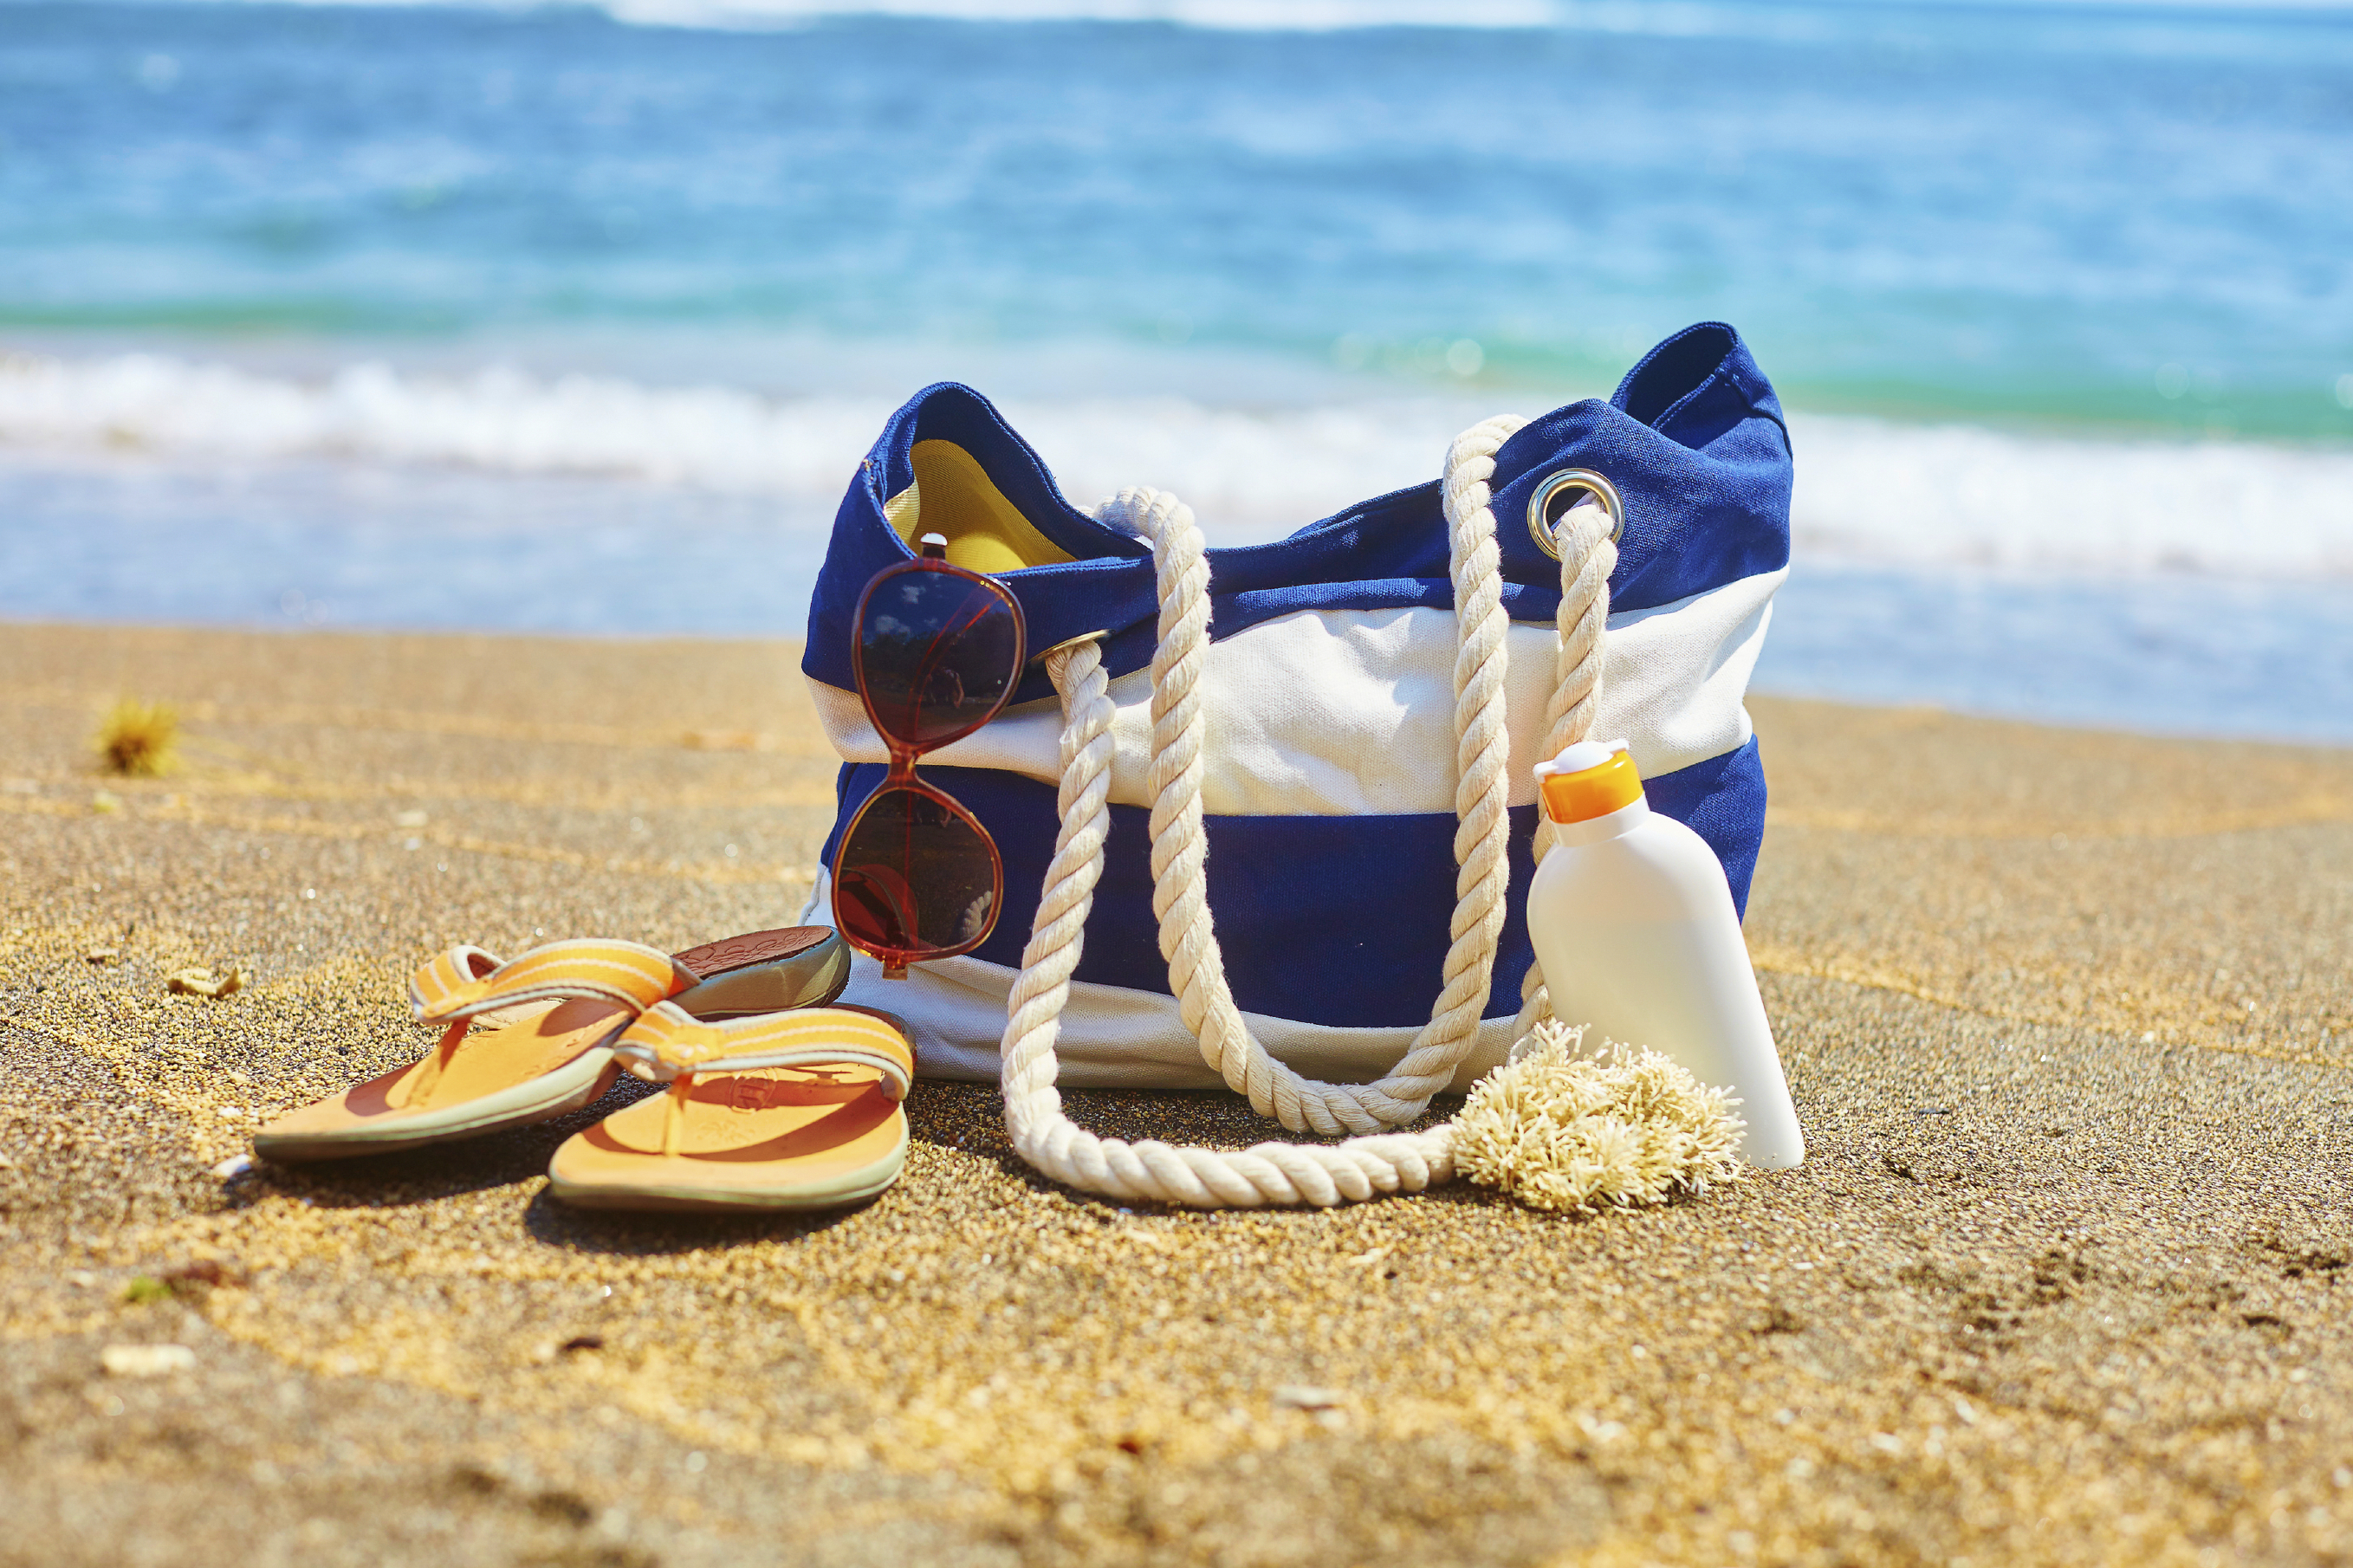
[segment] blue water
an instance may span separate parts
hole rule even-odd
[[[2220,571],[2252,631],[2195,652],[2246,731],[2353,739],[2353,654],[2332,630],[2353,565],[2353,8],[1494,1],[1528,26],[1255,27],[837,14],[736,26],[645,26],[597,8],[0,2],[0,615],[238,621],[538,626],[529,602],[425,581],[436,542],[462,538],[484,583],[546,579],[581,538],[640,575],[638,603],[596,615],[614,630],[793,631],[824,517],[884,408],[940,374],[1023,399],[1065,473],[1177,485],[1244,535],[1263,536],[1430,471],[1456,425],[1606,390],[1651,341],[1695,319],[1735,321],[1799,415],[1799,569],[1760,679],[1798,689],[2159,725],[2121,668],[2180,686],[2134,625]],[[2028,679],[1945,676],[1989,583]],[[2202,534],[2156,442],[2241,506]],[[1937,444],[1954,424],[1997,439]]]
[[[987,24],[852,16],[765,33],[627,26],[595,10],[5,4],[0,16],[0,326],[434,335],[597,321],[697,332],[800,328],[837,338],[1193,340],[1439,377],[1453,342],[1479,343],[1482,374],[1525,381],[1613,377],[1638,349],[1694,319],[1734,321],[1790,396],[1810,406],[2100,419],[2301,436],[2353,434],[2337,384],[2353,362],[2353,15],[1756,4],[1698,7],[1698,36],[1546,29],[1371,29],[1269,34],[1124,24]]]

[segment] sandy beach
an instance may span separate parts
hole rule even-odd
[[[459,940],[509,953],[558,934],[618,934],[672,948],[794,920],[833,811],[833,768],[785,644],[0,627],[0,1564],[1444,1563],[2353,1563],[2353,752],[2168,741],[1780,700],[1753,703],[1774,799],[1746,929],[1812,1152],[1805,1166],[1662,1209],[1561,1221],[1464,1185],[1342,1211],[1208,1215],[1115,1207],[1050,1188],[1007,1152],[988,1087],[919,1085],[907,1175],[879,1201],[842,1215],[769,1222],[588,1216],[548,1201],[545,1157],[593,1113],[458,1147],[304,1171],[233,1167],[259,1120],[418,1052],[402,987],[416,963]],[[1097,1128],[1247,1143],[1266,1134],[1240,1101],[1217,1096],[1078,1093],[1071,1112]],[[184,766],[152,782],[101,776],[90,747],[100,713],[122,693],[179,705]],[[192,963],[252,977],[225,1000],[167,994],[164,976]],[[106,1370],[110,1346],[190,1352],[154,1376]]]

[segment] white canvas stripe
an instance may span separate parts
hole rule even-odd
[[[1421,607],[1370,611],[1303,611],[1256,625],[1210,645],[1203,686],[1208,719],[1203,809],[1216,816],[1399,815],[1452,810],[1454,614]],[[1599,735],[1630,740],[1636,764],[1647,777],[1673,772],[1742,747],[1753,732],[1742,700],[1785,569],[1736,581],[1672,604],[1610,616]],[[1514,625],[1510,636],[1511,801],[1516,806],[1535,800],[1534,767],[1553,679],[1555,633],[1549,626]],[[979,732],[927,758],[941,764],[994,768],[1058,784],[1059,710],[1049,700],[1012,709]],[[1110,799],[1144,806],[1150,753],[1150,671],[1137,669],[1110,685],[1118,708]],[[819,715],[837,751],[849,762],[887,763],[888,755],[854,692],[810,681]]]
[[[916,964],[903,980],[886,980],[878,963],[856,952],[851,980],[839,1000],[888,1012],[906,1021],[915,1044],[918,1077],[994,1083],[999,1072],[998,1047],[1008,1017],[1008,1001],[1018,970],[968,957]],[[1172,995],[1072,981],[1057,1045],[1060,1086],[1198,1089],[1223,1088],[1223,1080],[1206,1065]],[[1244,1012],[1249,1026],[1271,1055],[1310,1078],[1331,1082],[1372,1083],[1391,1070],[1410,1047],[1418,1027],[1337,1027]],[[1451,1087],[1459,1093],[1504,1060],[1514,1019],[1507,1016],[1485,1020]],[[830,922],[829,884],[822,870],[812,900],[800,921]]]

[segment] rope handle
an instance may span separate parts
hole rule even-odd
[[[1063,704],[1058,838],[1009,1005],[999,1073],[1009,1137],[1027,1162],[1059,1182],[1104,1195],[1210,1207],[1334,1204],[1420,1189],[1451,1177],[1451,1125],[1405,1134],[1384,1131],[1418,1118],[1470,1052],[1490,993],[1508,884],[1507,631],[1490,485],[1495,452],[1523,421],[1500,416],[1462,433],[1449,450],[1442,489],[1456,604],[1457,894],[1442,986],[1430,1017],[1396,1068],[1375,1085],[1336,1085],[1306,1079],[1272,1057],[1250,1033],[1228,987],[1207,898],[1200,784],[1206,721],[1198,686],[1208,647],[1208,557],[1191,510],[1164,491],[1124,489],[1098,513],[1152,542],[1161,605],[1153,670],[1152,861],[1160,944],[1181,1015],[1211,1068],[1287,1130],[1358,1134],[1335,1145],[1261,1144],[1239,1153],[1094,1137],[1061,1114],[1054,1045],[1104,858],[1113,710],[1098,647],[1090,641],[1053,650],[1046,664]],[[1555,752],[1588,732],[1599,700],[1609,574],[1617,554],[1600,509],[1578,509],[1561,525],[1562,596],[1548,742]],[[1545,1015],[1546,994],[1532,963],[1513,1036],[1517,1041]],[[1539,828],[1538,855],[1551,844],[1549,826]]]

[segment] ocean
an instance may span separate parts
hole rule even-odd
[[[1432,477],[1456,428],[1606,393],[1651,342],[1695,320],[1736,324],[1792,410],[1797,554],[1757,679],[1762,689],[2158,731],[2353,742],[2353,8],[1666,0],[958,0],[841,6],[787,0],[626,0],[590,5],[0,3],[0,616],[651,634],[797,635],[834,504],[888,410],[931,380],[964,379],[996,398],[1083,504],[1126,482],[1176,489],[1219,543],[1272,538],[1361,498]]]

